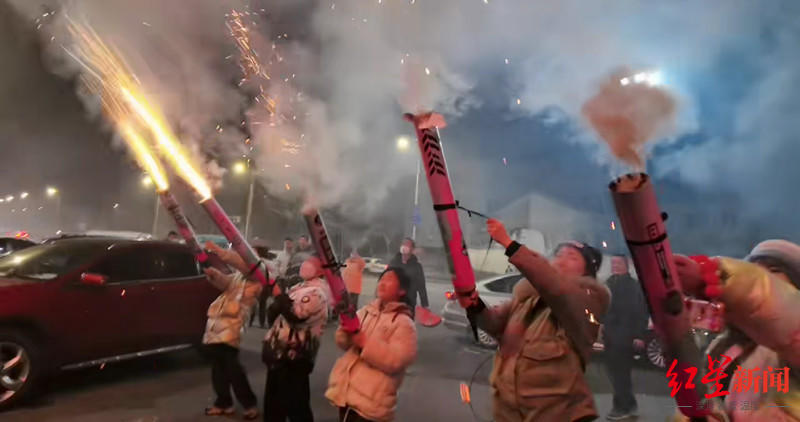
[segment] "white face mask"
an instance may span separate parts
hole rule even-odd
[[[403,245],[403,246],[400,247],[400,253],[404,255],[406,255],[410,254],[411,250],[408,246]]]

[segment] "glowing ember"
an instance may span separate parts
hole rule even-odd
[[[291,188],[289,184],[287,184],[289,183],[285,184],[285,188],[287,191],[291,190]]]
[[[516,104],[519,105],[521,105],[521,99],[519,98],[516,99]]]
[[[615,222],[613,221],[611,221],[610,226],[611,230],[615,230],[616,228]]]
[[[430,75],[430,71],[428,67],[425,67],[425,71],[426,75]]]

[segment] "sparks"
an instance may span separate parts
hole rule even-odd
[[[430,71],[428,67],[425,67],[425,70],[424,68],[426,75],[430,75]]]
[[[607,248],[608,245],[607,245],[606,241],[602,241],[602,244],[603,248]]]
[[[287,184],[289,183],[285,184],[285,188],[287,191],[291,190],[291,188],[289,184]]]
[[[612,231],[616,229],[616,226],[614,221],[611,221],[610,226],[610,227]]]
[[[507,166],[508,165],[507,158],[505,157],[502,158],[503,164]]]
[[[507,66],[510,62],[510,61],[507,57],[504,61]]]
[[[516,104],[519,105],[521,105],[521,99],[519,98],[516,99]]]

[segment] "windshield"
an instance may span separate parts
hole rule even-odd
[[[52,280],[86,263],[105,249],[100,245],[72,245],[68,248],[61,247],[57,244],[50,244],[31,247],[0,258],[0,277],[12,277],[36,280]]]

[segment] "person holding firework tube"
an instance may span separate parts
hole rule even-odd
[[[216,397],[215,404],[204,411],[207,416],[233,415],[234,411],[231,388],[245,410],[243,415],[246,420],[255,420],[258,416],[257,399],[253,392],[246,374],[239,360],[239,349],[244,322],[262,290],[262,286],[259,282],[249,279],[250,272],[247,265],[241,257],[233,251],[225,250],[211,242],[207,242],[206,248],[236,270],[233,274],[226,274],[213,267],[203,269],[210,283],[222,292],[216,300],[209,306],[207,323],[203,341],[205,350],[212,361],[212,382]]]
[[[394,420],[398,392],[406,370],[417,357],[417,333],[411,313],[409,292],[412,288],[412,281],[402,268],[390,266],[379,277],[376,299],[356,312],[361,324],[360,330],[354,333],[341,327],[336,332],[336,344],[346,352],[335,363],[330,375],[326,396],[332,404],[339,408],[340,422],[388,422]]]
[[[598,319],[606,312],[610,302],[610,295],[606,287],[595,280],[603,255],[591,246],[578,242],[570,242],[559,245],[551,261],[512,240],[501,222],[490,218],[487,224],[488,231],[494,241],[506,248],[506,254],[525,277],[514,288],[512,300],[491,309],[487,308],[475,292],[460,297],[459,302],[477,322],[479,327],[497,338],[499,343],[491,378],[494,419],[499,422],[560,421],[593,421],[597,416],[592,394],[584,378],[584,371],[599,329]]]
[[[299,275],[303,281],[290,287],[275,285],[273,289],[274,300],[268,311],[269,329],[264,339],[262,350],[262,361],[267,365],[267,381],[264,396],[264,412],[265,420],[277,422],[300,422],[313,421],[313,415],[310,403],[310,375],[313,370],[321,339],[329,314],[330,290],[323,278],[322,260],[315,256],[311,256],[300,266]]]
[[[684,291],[688,295],[720,302],[724,305],[727,328],[708,348],[707,354],[713,361],[728,364],[722,369],[726,376],[720,380],[721,390],[730,393],[724,396],[724,414],[714,415],[714,420],[794,422],[800,421],[800,298],[800,246],[784,240],[768,240],[757,245],[744,261],[724,257],[692,259],[676,255],[675,260]],[[756,369],[758,375],[772,367],[776,373],[788,367],[788,376],[771,378],[767,394],[760,387],[743,385],[741,373]],[[686,420],[685,416],[676,414],[673,420],[678,421]]]

